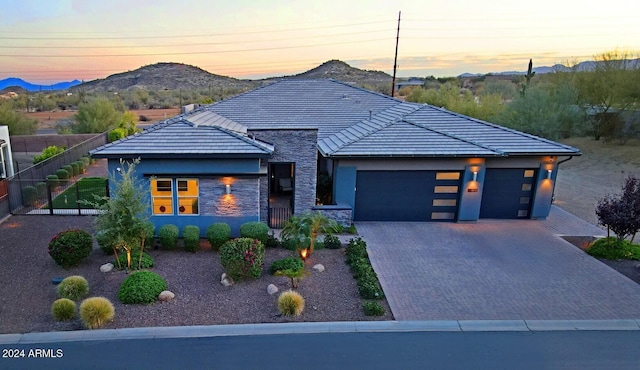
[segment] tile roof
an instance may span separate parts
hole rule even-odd
[[[202,157],[259,157],[272,155],[274,149],[273,145],[253,139],[247,136],[223,127],[204,125],[197,126],[185,119],[183,115],[155,125],[150,127],[141,133],[105,145],[90,152],[92,156],[102,158],[138,157],[145,158],[164,158],[171,156],[177,158]]]

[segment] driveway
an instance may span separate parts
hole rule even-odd
[[[548,220],[482,220],[476,223],[413,223],[361,222],[356,225],[359,233],[367,243],[372,264],[378,275],[396,320],[462,320],[533,319],[550,320],[635,319],[640,318],[640,286],[562,239],[558,235],[602,235],[603,231],[554,206]]]

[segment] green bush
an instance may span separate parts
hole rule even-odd
[[[69,173],[69,178],[71,178],[77,174],[74,174],[73,166],[69,165],[65,165],[61,167],[61,168],[65,170]]]
[[[274,261],[270,267],[270,274],[274,275],[277,271],[290,270],[297,270],[304,269],[304,262],[300,258],[292,257],[288,257],[286,258]]]
[[[126,129],[120,128],[116,128],[110,131],[109,130],[108,136],[109,142],[111,142],[119,140],[126,137],[127,133]]]
[[[172,224],[166,224],[161,226],[158,233],[159,239],[160,244],[163,249],[172,250],[176,249],[178,241],[179,235],[179,230],[177,226]]]
[[[90,158],[86,156],[82,157],[81,159],[84,164],[84,167],[87,168],[88,168],[91,162]]]
[[[366,300],[363,304],[363,310],[366,316],[381,316],[385,314],[385,310],[384,307],[377,302],[367,301]]]
[[[369,261],[365,258],[361,258],[356,260],[350,265],[354,278],[358,279],[369,276],[376,276],[374,271]]]
[[[150,271],[137,271],[128,276],[121,285],[118,292],[118,299],[125,304],[146,304],[153,303],[161,292],[167,289],[166,281],[159,275]]]
[[[38,197],[38,191],[36,187],[32,186],[27,186],[22,189],[22,191],[23,205],[27,207],[32,207],[36,205]]]
[[[340,240],[337,236],[329,234],[324,236],[324,238],[323,243],[325,248],[330,249],[338,249],[342,247]]]
[[[65,169],[58,169],[55,174],[59,180],[68,180],[70,177],[70,172]]]
[[[144,247],[147,248],[152,246],[155,238],[155,225],[154,223],[150,221],[146,221],[144,225],[145,233],[145,238]]]
[[[75,301],[85,297],[89,292],[89,285],[87,281],[84,277],[78,275],[74,275],[65,278],[58,284],[57,289],[58,295],[62,298],[66,298]]]
[[[56,321],[67,321],[76,318],[76,303],[72,300],[65,298],[60,298],[53,302],[51,309],[52,315]]]
[[[80,306],[80,317],[85,327],[89,329],[96,329],[113,320],[115,313],[114,305],[105,297],[92,297],[84,300]]]
[[[282,247],[288,250],[294,251],[297,250],[298,246],[298,242],[296,239],[292,238],[283,238],[281,242]]]
[[[54,145],[53,146],[49,146],[43,149],[40,155],[35,156],[33,159],[33,164],[36,164],[45,161],[45,160],[54,156],[62,153],[65,151],[65,147],[58,147]]]
[[[105,255],[110,255],[114,254],[112,246],[108,237],[105,232],[99,231],[95,233],[95,236],[96,240],[100,248]]]
[[[76,163],[78,165],[79,169],[79,173],[84,173],[86,167],[83,161],[82,160],[78,160],[73,163]]]
[[[71,229],[59,233],[49,242],[49,254],[57,264],[64,268],[68,268],[77,265],[85,258],[89,256],[92,250],[92,245],[93,241],[91,236],[87,231],[76,229]]]
[[[282,243],[275,237],[273,233],[270,233],[267,238],[266,245],[265,243],[265,248],[269,249],[270,248],[278,248],[282,246]]]
[[[250,238],[239,238],[228,241],[220,247],[220,255],[221,263],[227,274],[235,280],[254,278],[258,278],[261,276],[263,263],[265,254],[265,250],[263,245],[259,240]]]
[[[360,258],[364,258],[368,259],[368,254],[366,248],[366,243],[359,237],[355,238],[352,238],[349,242],[345,250],[347,264],[351,264],[353,260],[354,261]]]
[[[37,194],[38,192],[38,197],[45,197],[45,196],[47,193],[47,183],[45,182],[39,182],[36,184]]]
[[[365,299],[380,299],[384,298],[384,294],[382,289],[376,277],[364,277],[357,280],[358,291],[361,297]]]
[[[290,290],[284,292],[279,296],[277,301],[278,309],[280,313],[286,316],[299,316],[303,312],[305,304],[304,298],[298,293],[294,291]]]
[[[49,175],[47,176],[46,177],[47,181],[49,184],[52,190],[57,188],[59,185],[59,179],[57,175]]]
[[[636,244],[632,244],[626,240],[620,240],[615,237],[610,237],[596,240],[587,250],[587,253],[597,258],[601,258],[615,260],[619,259],[636,260],[640,260],[640,245]]]
[[[188,225],[183,228],[183,239],[185,250],[195,253],[199,248],[200,236],[200,231],[199,227],[192,225]]]
[[[206,234],[211,246],[213,251],[218,251],[222,245],[230,239],[231,235],[231,229],[229,225],[225,223],[214,223],[207,228]]]
[[[265,223],[259,222],[250,222],[240,225],[240,238],[251,238],[259,240],[263,245],[266,244],[269,233],[269,227]]]
[[[72,170],[72,176],[74,177],[79,175],[80,173],[80,169],[79,165],[75,162],[72,163],[68,165],[71,166]]]
[[[142,260],[140,261],[140,250],[135,250],[131,252],[131,264],[130,269],[135,270],[139,269],[139,261],[141,264],[141,269],[148,269],[154,267],[154,261],[152,257],[146,253],[142,253]],[[114,264],[115,268],[124,269],[127,267],[127,256],[126,252],[118,253],[118,259],[114,260]],[[110,252],[113,253],[113,251]]]

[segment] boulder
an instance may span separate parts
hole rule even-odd
[[[105,263],[107,264],[103,264],[100,268],[100,271],[104,273],[110,272],[113,270],[114,266],[112,263]]]
[[[278,287],[273,284],[269,284],[267,288],[267,290],[268,294],[272,295],[278,292]]]
[[[159,294],[158,299],[161,301],[169,301],[173,299],[174,299],[175,295],[173,292],[166,290],[164,291],[163,291]]]
[[[221,277],[221,281],[220,281],[223,286],[230,286],[234,284],[234,282],[232,278],[225,273],[223,273]]]
[[[324,265],[320,264],[317,264],[312,267],[313,269],[318,271],[319,272],[324,272],[325,270],[325,269]]]

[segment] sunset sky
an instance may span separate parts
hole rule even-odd
[[[398,57],[398,76],[453,76],[464,72],[483,73],[510,70],[525,70],[530,57],[539,66],[593,59],[594,55],[616,49],[637,53],[640,49],[640,3],[636,0],[609,0],[605,2],[566,0],[515,1],[511,0],[464,1],[460,0],[396,0],[392,1],[334,0],[314,1],[254,0],[208,1],[130,0],[0,0],[0,78],[19,77],[31,82],[45,84],[74,79],[92,80],[159,62],[179,62],[197,66],[212,73],[240,78],[259,78],[300,73],[331,59],[339,59],[357,68],[380,70],[392,74],[398,11],[402,11]]]

